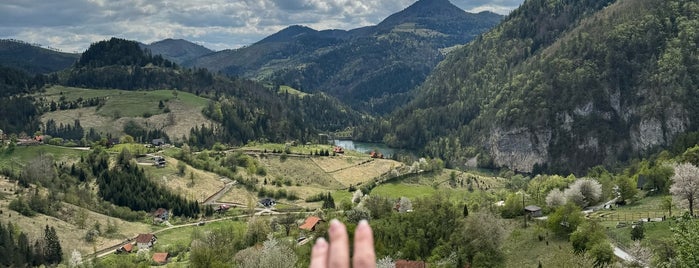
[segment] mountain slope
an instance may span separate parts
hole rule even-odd
[[[460,165],[480,151],[480,164],[502,166],[521,171],[535,171],[545,169],[554,172],[581,171],[598,164],[612,164],[670,144],[679,133],[697,130],[699,70],[696,27],[699,10],[696,2],[681,0],[556,1],[528,0],[495,29],[467,46],[450,54],[420,88],[414,101],[406,108],[393,115],[385,141],[397,146],[423,148],[430,154],[448,159],[455,165]]]
[[[213,51],[203,46],[181,39],[167,39],[141,46],[149,50],[150,50],[153,55],[161,55],[165,58],[178,64],[189,61],[202,56],[213,52]]]
[[[307,92],[322,91],[330,94],[357,108],[375,113],[385,113],[402,104],[407,98],[406,93],[421,83],[435,65],[444,58],[439,49],[465,44],[500,21],[501,16],[491,13],[469,14],[445,0],[421,0],[406,9],[391,16],[376,26],[360,28],[348,31],[336,30],[318,31],[302,26],[292,26],[248,47],[210,54],[185,64],[202,67],[232,75],[272,81],[279,84],[288,84]]]
[[[51,50],[32,45],[27,43],[15,40],[0,39],[0,65],[17,69],[20,69],[33,74],[44,74],[59,71],[69,67],[79,58],[80,54],[65,53]]]

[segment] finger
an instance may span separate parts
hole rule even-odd
[[[374,248],[373,233],[370,226],[366,220],[361,220],[355,231],[354,246],[353,267],[358,268],[364,268],[366,267],[371,268],[376,267],[375,255]]]
[[[311,258],[310,268],[326,268],[328,263],[328,243],[323,237],[319,237],[316,242],[312,249]]]
[[[330,239],[329,258],[328,263],[329,267],[338,268],[349,268],[349,241],[346,229],[346,227],[336,219],[334,219],[330,222],[329,235]]]

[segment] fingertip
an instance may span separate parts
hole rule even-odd
[[[327,267],[328,259],[328,248],[329,246],[327,241],[323,237],[319,237],[312,248],[310,268],[320,268]]]

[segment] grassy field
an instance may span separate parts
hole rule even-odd
[[[57,163],[65,163],[70,164],[79,161],[81,155],[85,155],[89,152],[82,150],[50,145],[41,145],[39,146],[16,146],[13,152],[0,152],[0,168],[10,168],[15,170],[19,170],[26,163],[42,154],[52,155],[54,159]]]
[[[160,168],[150,165],[142,165],[148,177],[160,183],[174,192],[191,200],[198,200],[200,203],[223,188],[228,180],[224,180],[217,174],[193,168],[188,165],[183,176],[180,176],[176,167],[179,160],[170,157],[166,157],[167,164],[164,168]],[[194,176],[194,182],[192,185],[191,174]]]
[[[54,86],[37,95],[38,98],[44,98],[49,101],[53,100],[57,101],[62,97],[69,101],[81,98],[85,99],[97,97],[106,98],[103,106],[49,112],[42,116],[42,122],[52,119],[58,124],[72,124],[78,118],[85,129],[93,128],[104,133],[111,133],[117,136],[121,135],[125,123],[132,120],[148,128],[163,128],[171,138],[180,138],[184,135],[188,135],[190,129],[203,123],[208,125],[212,122],[201,114],[202,109],[210,100],[188,93],[178,91],[176,98],[172,90],[137,91],[87,89],[58,86]],[[167,113],[158,107],[160,100],[171,111]]]
[[[279,87],[278,93],[281,94],[288,94],[296,96],[303,97],[308,95],[308,93],[303,92],[286,85],[283,85]]]
[[[571,244],[565,239],[557,237],[551,233],[543,226],[543,222],[531,225],[527,228],[521,228],[521,222],[517,220],[506,220],[509,234],[506,238],[503,244],[503,252],[506,257],[506,267],[538,267],[539,263],[544,267],[581,267],[575,262],[580,256],[573,253]],[[538,239],[541,235],[542,239]]]

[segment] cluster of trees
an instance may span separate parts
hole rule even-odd
[[[161,129],[148,129],[143,127],[139,124],[132,120],[128,120],[124,125],[123,129],[124,133],[132,137],[135,142],[144,143],[150,143],[154,139],[162,139],[166,142],[170,142],[170,139],[166,132]]]
[[[48,110],[51,111],[75,109],[87,107],[93,107],[103,105],[105,101],[105,97],[96,97],[85,99],[80,97],[75,100],[69,101],[65,99],[65,96],[61,96],[58,102],[52,100],[48,105]]]
[[[43,238],[32,242],[26,233],[17,230],[20,228],[8,221],[7,225],[0,223],[0,243],[3,249],[0,253],[0,265],[7,267],[24,267],[29,266],[36,267],[46,265],[55,265],[59,263],[63,260],[63,254],[61,245],[55,229],[46,225]]]
[[[117,159],[117,165],[111,168],[101,163],[90,163],[90,165],[97,168],[93,169],[93,173],[98,174],[96,181],[99,188],[99,196],[108,201],[118,206],[125,206],[135,211],[151,211],[160,208],[170,209],[173,215],[193,218],[197,217],[200,212],[199,204],[195,201],[190,201],[170,192],[169,190],[147,178],[144,171],[140,168],[132,158],[131,153],[125,148],[119,155]],[[91,154],[106,154],[106,152],[96,150]],[[94,159],[105,159],[105,156],[99,156]]]
[[[80,123],[79,119],[75,120],[73,125],[68,124],[64,125],[61,123],[57,125],[53,119],[48,119],[44,125],[44,134],[54,137],[59,137],[68,140],[80,141],[84,136],[84,130]]]

